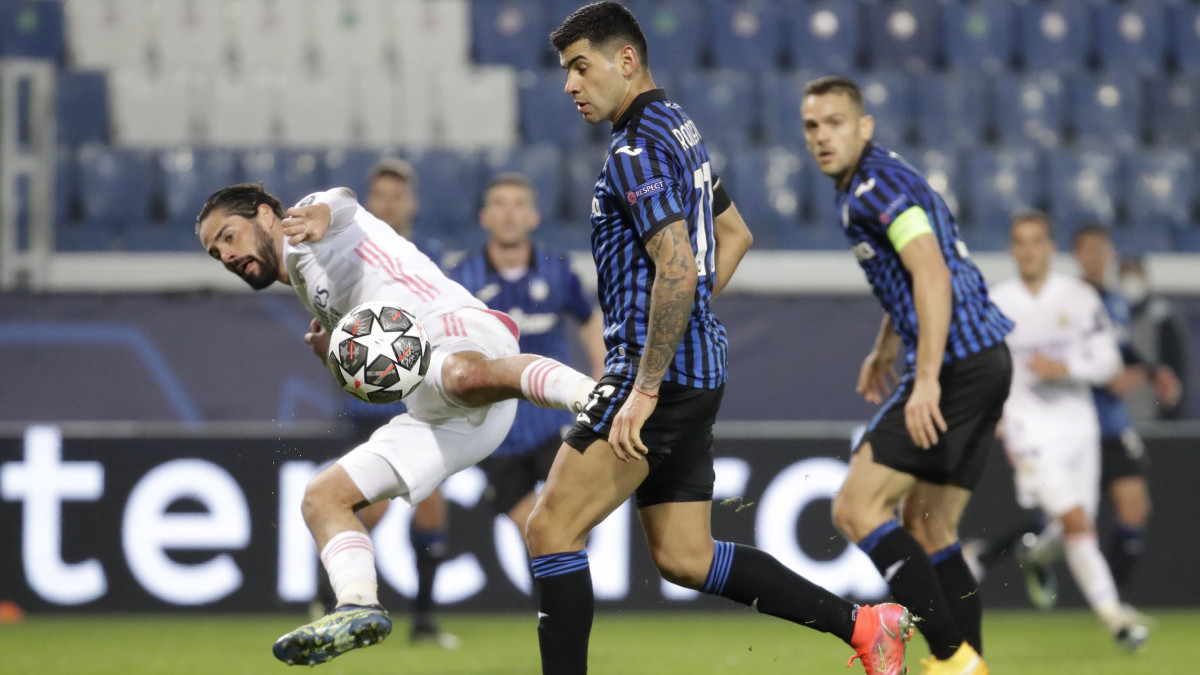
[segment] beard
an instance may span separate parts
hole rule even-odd
[[[239,260],[237,264],[236,273],[255,290],[261,290],[271,285],[279,278],[279,260],[273,241],[262,228],[255,227],[255,234],[257,249],[255,254]],[[252,274],[245,271],[244,266],[248,264],[247,260],[257,263],[258,271]]]

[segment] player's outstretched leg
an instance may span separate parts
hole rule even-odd
[[[346,605],[337,608],[329,614],[313,622],[300,627],[279,638],[273,646],[273,653],[279,660],[290,665],[318,665],[353,649],[379,643],[391,633],[392,623],[386,611],[379,605],[364,606]]]
[[[915,619],[907,609],[894,602],[870,606],[862,606],[857,609],[853,636],[850,643],[857,653],[846,663],[849,668],[855,659],[859,659],[868,675],[902,675],[907,672],[905,661],[906,644],[912,635]]]

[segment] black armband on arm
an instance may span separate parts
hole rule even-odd
[[[722,181],[718,178],[714,187],[713,192],[712,210],[714,217],[721,215],[725,211],[732,205],[732,200],[725,189]]]

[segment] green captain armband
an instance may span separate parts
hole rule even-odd
[[[887,234],[896,252],[900,252],[906,245],[921,234],[933,232],[931,224],[925,211],[920,206],[912,206],[901,213],[888,228]]]

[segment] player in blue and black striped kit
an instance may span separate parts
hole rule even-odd
[[[607,349],[605,372],[565,440],[527,525],[527,538],[539,607],[539,635],[543,672],[558,675],[585,673],[594,600],[585,542],[589,531],[633,495],[656,567],[671,582],[756,607],[758,611],[836,635],[854,647],[868,673],[901,673],[910,615],[897,604],[859,608],[798,576],[762,550],[713,540],[710,525],[714,478],[712,429],[726,384],[727,335],[708,304],[725,286],[753,239],[712,170],[707,148],[694,122],[655,85],[648,68],[646,40],[632,13],[617,2],[599,2],[577,9],[550,37],[567,75],[566,91],[588,123],[611,122],[612,136],[607,160],[597,182],[592,203],[592,242]]]
[[[590,374],[599,378],[604,360],[601,318],[565,255],[532,241],[531,234],[539,223],[534,186],[524,174],[500,173],[491,179],[484,191],[480,222],[489,235],[485,248],[468,256],[448,274],[491,308],[508,314],[518,326],[520,349],[567,363],[570,359],[566,320],[573,317],[580,325],[580,341],[590,361]],[[522,531],[532,509],[537,482],[544,481],[562,440],[562,431],[573,419],[569,412],[540,407],[520,400],[510,433],[496,450],[478,464],[489,480],[487,499],[497,513],[505,513]]]
[[[1008,393],[1013,363],[1003,339],[1013,325],[989,299],[983,278],[969,257],[948,207],[922,176],[899,156],[871,141],[875,120],[864,111],[860,90],[851,80],[826,76],[807,84],[801,108],[807,145],[822,172],[834,179],[843,231],[886,314],[874,347],[862,366],[857,389],[869,401],[882,405],[852,457],[849,473],[832,506],[835,525],[871,557],[897,599],[923,620],[919,625],[933,653],[925,673],[987,673],[982,657],[981,608],[976,584],[962,555],[957,533],[958,522],[981,473]],[[902,343],[905,351],[906,372],[897,384],[892,367]],[[903,503],[902,526],[894,512]]]

